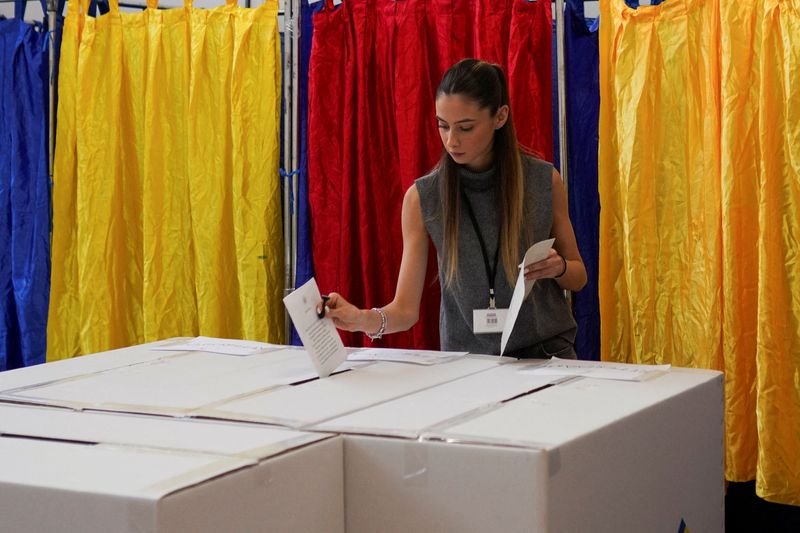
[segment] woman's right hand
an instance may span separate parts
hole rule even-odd
[[[325,317],[331,318],[337,328],[349,331],[365,331],[365,323],[364,312],[349,302],[336,292],[329,293],[327,302],[319,302],[316,308],[320,313],[322,305],[326,305]]]

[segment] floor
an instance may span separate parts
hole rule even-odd
[[[741,483],[729,483],[725,501],[725,513],[726,533],[736,533],[740,532],[755,533],[800,533],[800,507],[770,503],[756,496],[755,491],[755,481]]]

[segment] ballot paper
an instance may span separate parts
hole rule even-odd
[[[467,355],[468,352],[447,352],[415,350],[389,349],[366,349],[355,351],[348,356],[348,361],[385,361],[418,364],[421,365],[432,365],[451,361],[457,358]]]
[[[663,365],[641,365],[593,361],[567,360],[554,357],[544,365],[525,367],[518,372],[537,375],[580,376],[598,379],[604,379],[630,381],[641,381],[662,372],[670,371],[671,365],[667,364]]]
[[[522,264],[520,264],[520,268],[516,284],[513,292],[501,338],[501,348],[500,355],[503,355],[509,338],[518,317],[523,301],[529,294],[533,287],[535,280],[525,280],[525,266],[529,265],[547,258],[550,250],[555,239],[551,238],[537,243],[530,247],[525,254]]]
[[[303,344],[310,358],[320,377],[328,377],[347,357],[347,353],[333,321],[328,318],[318,318],[316,307],[322,300],[315,278],[311,278],[308,282],[283,299],[284,303]]]
[[[261,353],[284,348],[281,346],[253,341],[218,338],[200,336],[188,341],[183,341],[173,344],[160,345],[150,348],[151,350],[166,351],[195,351],[215,353],[231,355],[244,356]]]

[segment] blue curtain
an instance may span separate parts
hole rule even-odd
[[[569,214],[574,226],[577,240],[587,271],[588,281],[584,289],[573,296],[573,309],[578,328],[576,339],[576,351],[582,359],[600,360],[600,321],[598,291],[599,226],[598,161],[599,93],[599,45],[596,21],[585,20],[582,0],[568,0],[564,12],[565,32],[565,73],[567,104],[568,168],[569,176]]]
[[[42,24],[24,23],[25,0],[16,0],[14,19],[0,20],[0,181],[0,303],[0,371],[44,362],[46,354],[46,336],[50,278],[50,186],[48,169],[48,34]]]
[[[579,359],[600,360],[600,321],[598,291],[599,196],[597,187],[598,171],[599,71],[598,20],[585,19],[583,0],[567,0],[564,15],[565,43],[566,122],[567,128],[569,192],[568,200],[570,217],[574,228],[579,249],[586,267],[588,279],[587,284],[581,291],[573,295],[573,311],[578,327],[575,346]],[[557,98],[554,98],[554,117],[557,151],[559,147]],[[554,95],[557,90],[557,59],[554,53]],[[638,7],[638,2],[628,0],[630,7]],[[560,170],[559,156],[556,150],[556,166]],[[553,33],[554,51],[556,44],[555,28]]]
[[[299,88],[299,120],[300,158],[299,173],[293,177],[298,180],[298,198],[297,203],[294,207],[298,215],[297,257],[296,268],[296,286],[299,287],[314,276],[310,226],[310,218],[308,196],[307,128],[308,124],[308,74],[313,32],[313,15],[323,8],[325,2],[318,2],[310,5],[306,0],[302,0],[301,7]],[[295,345],[302,345],[297,332],[292,327],[291,343]]]

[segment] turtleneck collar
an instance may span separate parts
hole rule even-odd
[[[478,191],[492,188],[496,182],[496,171],[493,166],[484,171],[476,172],[470,170],[464,166],[459,166],[459,175],[461,179],[461,182],[466,189]]]

